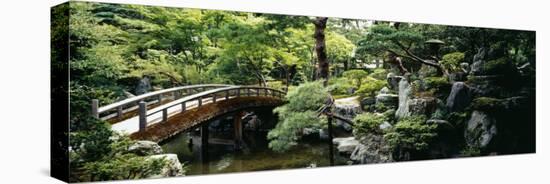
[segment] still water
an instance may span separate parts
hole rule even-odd
[[[273,151],[268,148],[267,131],[275,125],[276,121],[276,117],[271,114],[271,110],[263,110],[248,111],[254,114],[255,120],[259,120],[261,126],[251,128],[248,124],[243,121],[245,128],[243,133],[244,141],[246,145],[244,149],[239,150],[235,150],[233,145],[210,144],[208,155],[208,162],[202,162],[200,158],[200,148],[198,144],[192,144],[195,140],[199,140],[201,136],[196,132],[188,132],[182,133],[162,143],[161,146],[166,153],[173,153],[177,154],[180,161],[188,167],[186,175],[192,175],[214,173],[224,173],[248,171],[255,171],[281,169],[297,168],[320,167],[329,165],[329,150],[326,141],[319,140],[317,136],[306,137],[293,149],[283,153],[278,153]],[[223,139],[231,139],[233,131],[232,120],[224,117],[210,122],[210,138]],[[336,155],[335,158],[336,165],[344,165],[347,158]]]

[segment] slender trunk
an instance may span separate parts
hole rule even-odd
[[[316,41],[316,45],[315,48],[317,56],[318,61],[317,66],[317,70],[318,74],[316,77],[317,79],[321,78],[325,81],[323,82],[324,86],[327,86],[328,82],[329,72],[329,65],[326,52],[325,35],[324,31],[325,31],[328,18],[324,17],[317,17],[315,21],[314,20],[315,30],[314,37]]]
[[[314,22],[315,26],[315,31],[314,36],[316,43],[315,49],[317,54],[318,64],[317,70],[318,72],[317,79],[322,78],[323,80],[323,84],[325,87],[328,85],[329,69],[329,65],[326,52],[325,38],[325,34],[324,32],[328,18],[324,17],[317,17]],[[332,132],[332,117],[328,115],[328,134],[329,138],[328,142],[329,148],[329,157],[330,165],[333,166],[334,164],[334,160]],[[330,110],[329,113],[330,115]]]

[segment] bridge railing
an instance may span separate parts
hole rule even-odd
[[[92,116],[99,118],[103,120],[107,120],[115,117],[119,118],[123,116],[124,113],[135,110],[139,108],[140,102],[144,102],[146,106],[151,105],[157,105],[162,103],[163,99],[168,96],[172,96],[174,100],[183,96],[193,94],[212,89],[232,86],[233,85],[215,84],[204,84],[202,85],[193,85],[177,87],[156,91],[140,95],[122,100],[105,106],[99,107],[99,100],[95,99],[92,100]],[[151,100],[152,99],[154,100],[147,102],[147,100]]]
[[[139,102],[139,131],[145,130],[149,123],[166,122],[168,118],[169,114],[168,109],[178,106],[181,106],[179,112],[181,113],[185,112],[188,108],[188,102],[192,102],[196,101],[194,105],[198,108],[202,106],[206,102],[216,103],[218,101],[223,100],[227,100],[231,98],[245,97],[252,96],[259,96],[272,97],[276,98],[283,99],[286,94],[286,92],[279,90],[265,87],[251,86],[233,86],[229,87],[219,88],[215,89],[201,92],[175,100],[171,102],[154,108],[150,110],[147,110],[146,102]],[[160,118],[157,114],[153,120],[149,121],[148,119],[152,116],[161,112]]]

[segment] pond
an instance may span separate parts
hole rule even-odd
[[[244,123],[245,128],[243,133],[243,137],[246,147],[237,151],[232,145],[215,144],[211,143],[208,148],[209,149],[207,162],[202,162],[200,154],[200,145],[191,143],[200,139],[200,134],[196,131],[181,133],[168,140],[160,144],[166,153],[173,153],[177,154],[180,161],[188,167],[186,175],[210,174],[215,173],[226,173],[248,171],[255,171],[296,168],[304,168],[329,166],[329,152],[328,145],[325,140],[321,140],[316,136],[309,136],[300,141],[298,145],[292,149],[283,153],[275,152],[268,148],[267,132],[276,124],[276,117],[271,113],[271,109],[257,109],[246,111],[250,114],[254,114],[255,120],[259,120],[261,126],[251,128],[250,123]],[[210,139],[214,138],[219,139],[232,139],[233,125],[231,117],[221,117],[210,122]],[[345,165],[348,160],[344,156],[335,155],[335,165]]]

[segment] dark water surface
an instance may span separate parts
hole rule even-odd
[[[278,153],[273,151],[268,148],[267,129],[272,128],[276,122],[276,117],[269,111],[259,110],[255,113],[262,123],[262,129],[252,129],[246,123],[245,126],[249,128],[244,130],[243,135],[246,148],[239,150],[235,150],[233,145],[210,144],[208,155],[208,162],[202,162],[200,156],[200,147],[197,143],[190,145],[190,138],[194,142],[200,139],[198,132],[188,132],[177,135],[171,139],[162,143],[161,146],[166,153],[174,153],[178,155],[180,162],[185,163],[188,167],[186,175],[193,175],[213,173],[224,173],[248,171],[254,171],[295,168],[320,167],[329,165],[329,151],[327,143],[316,138],[307,138],[303,140],[293,149],[283,153]],[[221,118],[211,122],[210,131],[210,138],[227,139],[231,139],[233,131],[232,120]],[[335,156],[336,165],[343,165],[346,161],[345,157]]]

